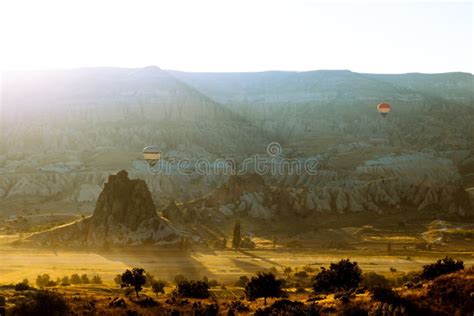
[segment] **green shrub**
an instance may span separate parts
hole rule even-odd
[[[209,287],[207,283],[202,281],[189,281],[185,280],[178,283],[174,291],[173,295],[177,297],[188,298],[208,298],[210,294],[209,293]]]
[[[187,279],[184,275],[180,274],[176,275],[174,278],[174,282],[177,284],[183,281],[187,281]]]
[[[254,300],[257,298],[264,298],[266,305],[266,299],[269,297],[281,297],[283,294],[282,285],[282,281],[277,279],[274,274],[270,273],[260,273],[256,276],[251,278],[251,280],[247,283],[245,287],[245,291],[246,295],[249,300]]]
[[[384,288],[390,287],[390,281],[382,275],[378,274],[374,272],[369,272],[364,274],[363,273],[361,284],[364,287],[370,290],[376,287],[386,287]]]
[[[103,282],[100,276],[98,275],[94,275],[92,279],[92,283],[95,284],[102,284]]]
[[[250,281],[248,277],[246,276],[240,276],[238,281],[235,284],[235,286],[241,287],[245,287],[248,282]]]
[[[375,287],[371,289],[372,297],[373,300],[378,301],[383,303],[394,304],[398,304],[402,301],[401,300],[400,296],[390,288],[384,287]]]
[[[87,274],[83,274],[83,276],[82,274],[80,278],[81,280],[81,284],[89,284],[90,282]]]
[[[160,294],[165,294],[164,288],[166,287],[166,282],[159,280],[158,281],[154,281],[151,286],[153,292],[157,294],[162,293]]]
[[[458,271],[464,269],[464,263],[461,261],[456,261],[451,258],[447,256],[443,259],[438,260],[436,263],[423,266],[423,270],[421,274],[421,278],[426,279],[433,279],[437,277],[442,275],[447,274]]]
[[[347,291],[356,289],[361,281],[361,270],[356,262],[351,262],[349,259],[343,260],[338,263],[331,263],[329,269],[322,268],[322,271],[316,275],[313,288],[316,293],[321,292],[325,293],[339,291],[337,290]]]
[[[293,275],[298,278],[303,279],[308,277],[308,273],[305,271],[301,271],[297,272]]]
[[[32,288],[29,285],[22,282],[21,283],[17,283],[15,286],[15,291],[24,291],[29,290]]]
[[[62,295],[50,291],[38,290],[40,291],[31,292],[32,294],[24,299],[20,301],[14,306],[10,312],[10,315],[17,316],[28,316],[32,315],[39,316],[57,316],[70,315],[70,310],[68,306],[66,301]]]
[[[79,275],[78,274],[74,274],[72,275],[71,275],[70,279],[70,283],[73,284],[81,284],[81,279]]]

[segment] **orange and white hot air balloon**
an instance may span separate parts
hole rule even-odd
[[[380,114],[384,117],[391,111],[391,105],[387,103],[381,103],[377,105],[377,109]]]

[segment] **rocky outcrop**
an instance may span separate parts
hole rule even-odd
[[[350,172],[340,172],[321,170],[315,175],[284,175],[266,180],[258,174],[231,176],[227,182],[216,189],[214,193],[194,203],[194,207],[205,209],[210,207],[217,208],[217,216],[230,217],[236,215],[264,219],[268,219],[274,216],[307,216],[317,213],[326,213],[371,212],[377,214],[403,210],[412,211],[431,211],[449,214],[466,215],[472,213],[472,205],[469,195],[462,186],[462,179],[455,165],[448,159],[435,157],[426,153],[409,153],[405,154],[391,154],[364,161]],[[275,184],[267,186],[266,181]]]
[[[98,198],[95,210],[91,217],[62,227],[34,235],[29,239],[44,245],[93,246],[153,244],[173,242],[178,238],[179,232],[167,221],[158,216],[149,190],[145,182],[139,179],[129,179],[127,172],[123,170],[114,175],[110,175],[103,189]]]

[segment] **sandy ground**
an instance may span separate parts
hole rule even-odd
[[[171,280],[178,274],[183,274],[189,278],[200,279],[204,276],[226,283],[233,283],[242,275],[250,275],[263,270],[274,267],[279,271],[288,266],[299,267],[310,265],[315,268],[326,266],[343,258],[348,258],[358,262],[364,272],[373,271],[384,274],[389,274],[389,268],[395,268],[401,272],[406,272],[418,270],[425,264],[433,262],[437,259],[444,257],[446,253],[426,252],[411,253],[409,257],[397,253],[390,255],[370,252],[326,251],[322,252],[314,250],[291,251],[283,250],[221,251],[187,251],[158,249],[98,252],[72,251],[14,248],[7,246],[0,246],[0,284],[18,282],[25,278],[33,282],[38,274],[48,273],[53,279],[75,273],[92,275],[97,274],[101,276],[106,283],[112,283],[115,275],[123,272],[126,268],[138,266],[144,268],[160,279]],[[474,264],[474,256],[470,253],[449,254],[465,262],[466,267]]]

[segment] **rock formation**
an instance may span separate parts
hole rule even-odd
[[[95,210],[92,216],[83,220],[55,229],[34,235],[31,239],[45,245],[92,246],[123,245],[136,245],[145,243],[150,244],[173,242],[178,238],[179,232],[167,221],[157,215],[152,198],[145,181],[138,179],[130,180],[126,171],[122,170],[115,175],[110,175],[108,180],[98,198]]]
[[[267,184],[262,176],[256,174],[236,176],[231,176],[228,181],[206,197],[192,202],[193,206],[203,210],[210,207],[215,208],[217,216],[230,217],[234,215],[265,219],[280,215],[286,216],[290,215],[307,216],[316,213],[326,213],[335,212],[340,213],[357,212],[388,213],[394,211],[430,211],[465,216],[473,212],[469,194],[463,189],[461,176],[451,161],[447,159],[436,158],[427,154],[406,154],[404,155],[389,155],[366,161],[348,173],[321,170],[317,175],[293,175],[273,177],[268,182],[274,185]],[[184,203],[182,207],[186,209],[188,203]]]

